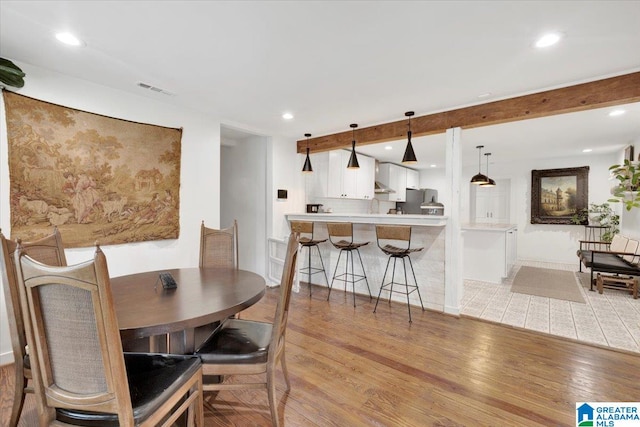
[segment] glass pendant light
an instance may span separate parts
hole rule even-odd
[[[413,110],[405,113],[405,116],[409,117],[408,128],[408,140],[404,155],[402,161],[403,164],[410,164],[417,163],[417,159],[411,142],[411,138],[412,134],[411,129],[411,118],[414,114]]]
[[[355,150],[356,141],[355,140],[355,129],[359,125],[355,124],[351,124],[350,126],[352,129],[352,149],[350,158],[347,167],[349,169],[357,169],[359,168],[359,164],[357,158],[357,156]]]
[[[483,184],[478,184],[482,187],[494,187],[496,186],[496,182],[488,176],[489,162],[489,155],[490,157],[491,153],[486,153],[484,154],[486,157],[487,161],[487,165],[486,170],[488,182]]]
[[[311,133],[306,133],[305,136],[307,139],[306,153],[306,157],[302,171],[304,173],[309,173],[313,172],[313,171],[310,160],[309,153],[309,137],[311,137]]]
[[[480,145],[475,147],[479,150],[479,169],[478,174],[472,177],[471,181],[469,181],[473,184],[479,185],[481,184],[485,184],[489,182],[489,180],[486,176],[481,173],[481,152],[483,147],[484,149],[484,146]]]

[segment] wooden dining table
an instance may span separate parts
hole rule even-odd
[[[197,267],[152,271],[110,278],[115,308],[124,350],[129,351],[154,351],[189,354],[210,334],[221,321],[249,307],[259,301],[265,293],[266,283],[263,277],[255,273],[243,270],[224,268],[201,268]],[[176,289],[165,289],[159,279],[160,273],[169,272],[177,284]]]

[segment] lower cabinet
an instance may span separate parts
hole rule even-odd
[[[517,227],[490,227],[484,228],[476,226],[474,227],[463,227],[464,253],[464,279],[475,280],[501,284],[504,278],[508,277],[517,259]]]

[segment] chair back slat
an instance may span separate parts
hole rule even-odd
[[[199,266],[207,268],[213,267],[222,268],[238,268],[238,232],[237,221],[234,220],[234,224],[228,228],[220,229],[207,228],[203,221],[201,225],[200,254],[200,259]]]
[[[406,241],[410,241],[411,237],[411,226],[385,225],[376,225],[376,235],[379,240],[389,240]]]
[[[29,347],[32,353],[34,376],[44,400],[40,403],[45,410],[52,408],[69,408],[95,412],[117,413],[122,426],[133,424],[133,414],[119,332],[113,301],[105,256],[98,246],[93,260],[69,267],[55,267],[42,264],[29,257],[18,245],[15,255],[15,261]]]
[[[290,222],[291,226],[291,230],[292,232],[296,232],[302,234],[309,234],[313,237],[314,223],[315,222],[309,221],[292,221]]]

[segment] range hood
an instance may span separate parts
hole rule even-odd
[[[390,188],[378,181],[375,181],[374,189],[374,193],[377,194],[388,194],[395,193],[395,190],[394,190]]]
[[[377,194],[391,194],[396,192],[395,190],[389,187],[378,180],[379,164],[379,162],[376,158],[375,163],[375,176],[374,193]]]

